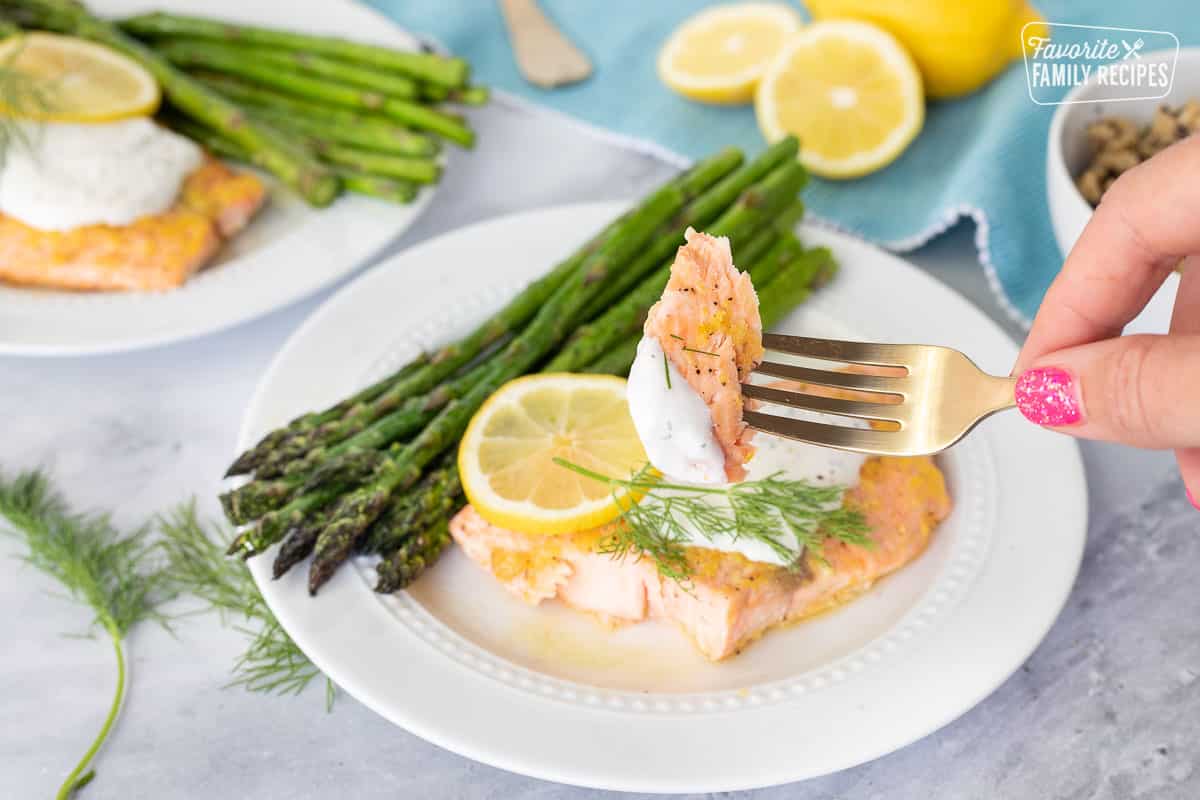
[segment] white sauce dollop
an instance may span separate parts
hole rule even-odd
[[[186,176],[203,164],[203,151],[196,144],[142,117],[103,124],[58,124],[28,125],[25,131],[29,146],[11,146],[0,172],[0,211],[40,230],[59,231],[95,224],[118,226],[130,224],[141,217],[164,212],[174,204]]]
[[[711,415],[705,402],[667,359],[658,341],[645,335],[639,343],[636,357],[629,374],[627,393],[631,416],[651,464],[662,473],[676,480],[695,483],[714,484],[725,482],[724,455],[714,434]],[[669,386],[663,361],[670,373]]]
[[[676,483],[725,484],[724,456],[713,434],[711,416],[702,399],[670,363],[671,385],[668,389],[662,361],[665,357],[659,343],[651,337],[643,337],[630,373],[627,390],[631,416],[652,465]],[[759,480],[781,471],[786,479],[824,485],[856,486],[866,456],[807,444],[766,434],[755,436],[756,454],[747,465],[747,480]],[[729,552],[738,552],[752,561],[785,565],[802,551],[797,545],[787,560],[764,542],[727,536],[713,536],[689,528],[687,544]],[[767,413],[839,425],[866,426],[841,417],[771,405]],[[788,535],[780,522],[781,541],[794,546],[794,537]],[[712,503],[728,505],[724,499],[714,499]]]

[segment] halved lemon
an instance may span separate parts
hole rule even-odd
[[[892,35],[873,25],[854,21],[828,21],[810,24],[789,40],[769,67],[756,91],[756,113],[763,135],[772,142],[794,133],[801,141],[800,161],[815,174],[829,178],[855,178],[879,169],[896,159],[921,130],[924,118],[924,101],[921,77],[911,57]]]
[[[658,66],[660,77],[670,88],[694,100],[723,104],[749,103],[753,98],[755,87],[773,58],[791,35],[801,27],[802,21],[795,11],[783,5],[762,3],[749,3],[715,7],[689,19],[670,36],[660,52]]]
[[[0,66],[22,76],[27,90],[7,93],[0,101],[0,113],[28,119],[63,122],[96,123],[152,114],[158,107],[161,97],[158,84],[148,71],[136,62],[112,49],[79,38],[40,32],[10,36],[0,43]]]
[[[567,534],[596,528],[615,519],[621,512],[608,484],[581,475],[554,462],[556,457],[609,477],[625,478],[646,464],[647,458],[631,419],[626,398],[626,380],[612,376],[556,373],[526,376],[507,383],[486,402],[474,416],[460,444],[458,466],[465,494],[479,514],[493,524],[525,533]]]

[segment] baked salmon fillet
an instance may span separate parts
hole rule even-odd
[[[594,614],[605,624],[614,625],[654,619],[670,620],[689,636],[703,655],[715,661],[734,655],[773,627],[803,619],[847,602],[869,589],[875,581],[904,566],[923,552],[936,526],[950,514],[951,503],[942,473],[931,458],[869,458],[861,468],[859,484],[846,492],[844,503],[861,511],[868,525],[874,546],[865,548],[830,539],[823,544],[824,561],[809,555],[798,571],[749,560],[740,554],[695,547],[686,550],[693,577],[687,587],[659,575],[651,559],[615,558],[595,551],[605,531],[555,537],[524,534],[490,525],[468,505],[454,517],[449,531],[466,554],[520,599],[534,605],[555,598],[575,609]]]
[[[186,178],[175,206],[165,212],[141,218],[127,226],[92,225],[65,231],[41,231],[0,213],[0,281],[24,285],[76,290],[162,290],[178,287],[212,258],[224,240],[242,230],[263,205],[267,192],[261,180],[252,174],[235,172],[219,160],[209,159]]]

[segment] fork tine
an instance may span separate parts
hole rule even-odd
[[[891,421],[902,423],[908,421],[910,408],[904,404],[881,402],[867,402],[827,397],[765,386],[749,384],[742,384],[743,396],[770,403],[782,404],[791,407],[834,414],[851,418]],[[879,394],[880,399],[890,396]]]
[[[825,386],[863,391],[888,393],[903,399],[904,395],[912,391],[914,384],[912,379],[908,377],[868,375],[814,369],[800,366],[773,362],[763,362],[755,369],[756,373],[795,380],[801,382]]]
[[[894,345],[822,339],[778,334],[763,334],[763,344],[766,349],[817,359],[872,366],[893,367],[910,369],[916,366],[914,347],[910,345]]]
[[[893,431],[853,428],[782,417],[751,411],[744,411],[743,420],[751,427],[761,431],[810,444],[857,452],[880,455],[906,454],[902,447],[906,437],[897,437]]]

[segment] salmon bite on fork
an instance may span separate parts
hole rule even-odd
[[[924,345],[876,344],[771,334],[763,336],[764,348],[802,357],[848,365],[842,369],[826,369],[769,361],[759,364],[754,373],[797,381],[807,387],[801,392],[748,383],[741,385],[744,398],[872,423],[869,427],[859,428],[773,415],[764,411],[746,411],[743,418],[749,428],[810,444],[876,455],[914,456],[935,454],[953,445],[988,415],[1015,406],[1015,378],[989,376],[961,353],[950,348]],[[830,396],[831,389],[853,392],[853,398]]]

